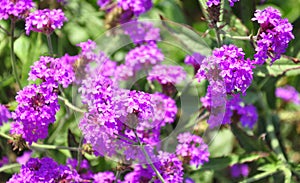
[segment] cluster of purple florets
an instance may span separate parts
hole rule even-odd
[[[282,19],[279,10],[269,7],[263,10],[256,10],[254,16],[253,21],[257,21],[260,25],[259,33],[257,37],[257,41],[256,53],[254,57],[257,64],[263,64],[269,57],[271,60],[271,65],[276,60],[280,58],[281,55],[285,52],[289,42],[294,39],[294,35],[292,33],[293,28],[286,18]]]
[[[10,18],[15,20],[16,19],[24,19],[29,14],[30,10],[34,8],[34,4],[32,0],[13,0],[15,1],[9,0],[3,0],[1,1],[0,12],[0,20],[4,19],[5,20]]]
[[[48,35],[52,33],[55,29],[60,29],[65,21],[67,21],[67,19],[64,15],[63,11],[60,9],[55,9],[51,10],[47,9],[42,9],[44,10],[38,10],[31,13],[29,15],[26,19],[26,23],[25,27],[27,36],[30,32],[31,31],[37,32],[41,32]]]
[[[11,117],[14,121],[11,125],[11,134],[21,135],[24,140],[30,144],[48,136],[48,126],[56,121],[55,117],[60,107],[58,101],[61,87],[66,88],[74,83],[80,85],[78,90],[81,95],[81,100],[87,110],[80,121],[79,127],[83,134],[85,141],[91,145],[96,155],[103,155],[122,157],[126,163],[136,162],[141,164],[131,166],[133,170],[125,175],[123,182],[160,182],[160,178],[148,163],[148,158],[152,160],[154,166],[166,182],[183,182],[184,164],[198,167],[209,161],[209,155],[208,146],[201,137],[187,132],[177,135],[177,145],[174,153],[164,152],[161,146],[161,131],[168,125],[175,123],[178,111],[176,102],[172,97],[174,85],[180,84],[188,76],[182,66],[161,65],[165,58],[157,44],[161,39],[159,29],[152,24],[144,22],[138,22],[135,18],[148,11],[152,6],[152,0],[118,0],[115,5],[111,0],[99,0],[98,5],[109,12],[114,8],[122,8],[120,22],[130,22],[122,28],[134,43],[133,47],[126,55],[122,64],[113,61],[103,52],[95,52],[96,43],[90,40],[76,45],[81,48],[81,52],[74,57],[67,54],[60,58],[43,56],[31,66],[28,79],[33,82],[39,79],[39,84],[30,84],[19,91],[16,100],[18,104],[12,115],[4,105],[0,105],[0,125]],[[253,128],[258,118],[257,110],[254,106],[243,101],[241,94],[245,94],[252,82],[254,64],[263,64],[267,58],[271,58],[271,64],[284,53],[289,41],[294,38],[292,32],[292,26],[287,19],[282,19],[279,12],[272,8],[256,11],[254,20],[260,24],[260,30],[256,42],[256,53],[253,60],[246,58],[242,49],[232,44],[223,46],[215,49],[210,57],[206,58],[199,53],[195,53],[185,58],[185,63],[194,67],[196,78],[200,81],[209,80],[206,96],[201,98],[202,106],[211,112],[211,118],[207,121],[211,128],[219,125],[230,124],[234,120],[238,119],[244,127]],[[58,164],[50,158],[45,157],[41,159],[32,158],[22,166],[19,174],[13,175],[9,182],[82,182],[86,181],[101,182],[115,182],[116,178],[113,172],[100,172],[93,175],[87,161],[83,160],[78,167],[77,160],[69,159],[66,166]],[[5,0],[0,9],[0,19],[17,18],[26,18],[26,32],[27,36],[31,31],[41,32],[49,36],[55,30],[61,28],[67,19],[61,9],[44,9],[28,13],[34,6],[32,2],[23,0],[11,1]],[[162,92],[149,92],[125,89],[120,87],[120,81],[135,79],[142,71],[145,75],[149,85],[156,81],[160,84]],[[294,88],[288,86],[276,89],[276,95],[286,101],[300,103],[298,92]],[[249,170],[243,165],[234,165],[235,176],[248,174]],[[206,2],[209,7],[220,5],[220,0],[210,0]],[[230,6],[239,0],[229,0]],[[146,158],[141,146],[150,156]]]

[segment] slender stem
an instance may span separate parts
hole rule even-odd
[[[7,35],[10,35],[9,31],[8,31],[3,27],[0,25],[0,29],[4,31]]]
[[[12,19],[11,22],[11,30],[10,37],[11,35],[10,44],[11,47],[10,48],[11,62],[14,76],[18,85],[21,90],[22,88],[22,86],[20,81],[18,75],[16,64],[16,59],[14,51],[14,39],[15,41],[14,36],[15,24],[15,20]]]
[[[257,181],[269,176],[270,176],[277,172],[277,170],[272,170],[274,171],[269,171],[258,174],[252,177],[245,180],[238,182],[241,183],[249,183]]]
[[[49,53],[52,57],[53,53],[53,49],[51,39],[51,34],[46,34],[48,45],[49,49]]]
[[[64,102],[64,104],[70,108],[71,109],[77,112],[84,113],[87,111],[83,109],[81,109],[75,106],[70,102],[68,101],[69,100],[61,96],[58,96],[58,100],[59,99]]]
[[[114,183],[118,183],[118,178],[119,180],[120,174],[121,173],[118,169],[116,172],[116,177],[115,175],[116,178],[114,182]]]
[[[17,168],[21,166],[19,163],[15,163],[11,164],[5,165],[1,167],[0,168],[0,172],[3,172],[9,169]]]
[[[33,143],[30,145],[30,147],[35,148],[46,149],[53,150],[64,149],[72,151],[79,151],[82,149],[79,147],[74,147],[58,146],[45,144],[41,144]],[[1,136],[7,139],[12,140],[13,140],[13,137],[10,136],[2,132],[0,132],[0,136]]]
[[[251,36],[253,35],[247,36],[232,36],[228,34],[225,34],[225,36],[231,38],[231,39],[240,40],[244,40],[249,41],[257,39],[256,38],[256,36]]]
[[[136,137],[138,141],[139,145],[140,146],[142,151],[145,156],[147,161],[150,165],[153,170],[156,174],[159,179],[162,183],[166,183],[164,179],[160,173],[153,164],[153,163],[150,158],[150,157],[145,149],[143,144],[141,143],[140,139],[137,134],[135,129],[133,130]]]
[[[265,111],[266,128],[267,134],[269,137],[271,146],[275,153],[277,154],[278,158],[284,162],[287,162],[287,160],[284,154],[282,149],[281,149],[279,141],[277,138],[274,125],[272,122],[272,116],[271,112],[268,108],[267,104],[266,95],[264,95],[261,93],[259,93],[260,98],[261,98],[260,102],[262,107]]]

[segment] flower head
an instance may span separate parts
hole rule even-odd
[[[11,119],[11,114],[5,105],[0,104],[0,126],[1,126],[3,122],[7,122],[10,117]]]
[[[55,115],[59,108],[57,92],[56,94],[53,90],[53,84],[56,88],[55,83],[49,83],[45,82],[40,85],[34,85],[36,84],[26,86],[23,90],[19,91],[16,100],[19,103],[14,113],[11,114],[15,122],[11,127],[11,132],[14,134],[18,134],[22,135],[24,139],[30,143],[35,142],[39,139],[43,139],[47,137],[48,131],[48,124],[55,122]]]
[[[64,22],[68,20],[67,19],[61,9],[54,9],[52,10],[48,9],[44,9],[42,10],[38,10],[29,14],[29,15],[26,19],[25,30],[26,28],[26,34],[29,35],[30,31],[41,32],[48,35],[52,33],[55,29],[60,29],[63,25]]]
[[[31,158],[26,164],[22,165],[22,166],[19,173],[18,174],[14,174],[12,178],[7,182],[9,183],[40,182],[65,182],[63,181],[70,182],[80,182],[81,179],[75,169],[70,169],[68,166],[62,165],[57,164],[54,160],[48,157],[45,157],[40,159],[36,158]]]
[[[177,84],[183,81],[186,77],[186,73],[182,67],[181,66],[163,65],[155,65],[149,73],[147,79],[147,80],[152,81],[156,80],[157,81],[162,85],[170,83],[173,84]]]
[[[44,81],[53,81],[57,82],[63,86],[65,88],[72,83],[75,79],[75,74],[73,70],[72,64],[66,63],[68,60],[65,59],[55,58],[45,56],[41,56],[39,61],[35,62],[33,66],[31,66],[31,70],[29,73],[29,80],[32,80],[41,79]]]
[[[179,143],[178,144],[176,148],[176,154],[184,159],[183,161],[187,161],[190,165],[194,165],[198,167],[199,165],[203,165],[206,161],[207,163],[209,159],[208,159],[210,154],[208,150],[208,147],[204,142],[202,138],[196,135],[192,135],[191,133],[187,132],[180,134],[177,137]]]
[[[240,176],[247,177],[249,174],[249,166],[246,164],[234,164],[234,165],[230,167],[231,172],[231,176],[235,178],[240,177]]]
[[[114,183],[116,179],[116,178],[113,172],[105,171],[107,172],[100,172],[94,175],[93,178],[93,182],[96,183]]]
[[[5,20],[9,18],[17,19],[21,19],[26,18],[26,17],[30,11],[34,6],[34,3],[31,1],[33,0],[1,0],[0,7],[0,20],[4,19]]]
[[[138,16],[146,12],[152,8],[152,0],[118,0],[118,4],[123,10],[123,11],[132,13],[133,14],[136,16]]]
[[[277,97],[282,99],[287,102],[292,102],[296,104],[300,104],[299,92],[293,87],[288,85],[285,85],[287,86],[277,88],[275,94]]]
[[[289,42],[294,39],[294,35],[292,33],[293,28],[286,18],[282,19],[279,11],[271,7],[267,7],[266,9],[262,10],[256,10],[254,16],[253,21],[257,21],[260,25],[259,36],[258,34],[257,41],[256,53],[254,56],[256,64],[263,64],[269,57],[271,60],[271,65],[276,60],[280,58],[281,54],[285,52]]]

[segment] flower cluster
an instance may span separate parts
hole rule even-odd
[[[135,44],[149,43],[154,42],[154,43],[161,40],[160,35],[160,30],[159,28],[155,28],[152,23],[148,22],[141,22],[136,20],[125,24],[122,24],[122,28],[123,28],[125,34],[129,35],[132,40]]]
[[[10,18],[15,19],[21,19],[26,18],[26,17],[30,11],[34,6],[34,3],[31,1],[33,0],[2,0],[0,4],[0,20],[5,19],[5,20]]]
[[[254,68],[252,61],[248,59],[244,60],[244,53],[242,49],[237,47],[234,45],[225,45],[220,48],[215,49],[212,56],[204,60],[196,76],[200,80],[209,78],[220,77],[226,85],[226,92],[229,94],[233,93],[237,91],[244,93],[251,83],[253,79],[253,73],[252,69]]]
[[[36,85],[34,84],[26,86],[23,90],[19,91],[16,100],[19,103],[14,113],[12,113],[12,116],[15,121],[11,127],[11,134],[20,134],[24,139],[30,143],[35,142],[39,139],[43,139],[47,137],[49,124],[55,122],[55,114],[59,109],[58,98],[57,94],[53,90],[53,86],[58,87],[53,83],[43,83],[40,85]]]
[[[299,92],[293,87],[288,85],[285,85],[287,86],[277,88],[275,92],[276,97],[280,98],[287,102],[292,102],[296,104],[300,104]]]
[[[240,176],[247,177],[249,174],[249,166],[246,164],[234,164],[234,165],[230,167],[231,172],[231,176],[235,178],[240,177]]]
[[[77,167],[78,163],[77,159],[68,158],[66,164],[74,170],[76,170],[76,168],[79,175],[82,180],[91,180],[93,177],[94,176],[92,171],[90,170],[90,166],[88,161],[85,159],[83,159],[80,163],[78,170]]]
[[[133,49],[129,51],[125,58],[125,65],[126,65],[133,69],[134,72],[138,71],[142,69],[149,69],[150,66],[155,65],[162,62],[164,58],[164,56],[161,51],[157,46],[156,44],[150,44],[146,45],[142,45]]]
[[[128,14],[135,14],[133,15],[138,16],[146,12],[152,8],[152,0],[118,0],[118,4],[123,10],[124,11]]]
[[[111,183],[115,182],[116,178],[113,172],[105,171],[107,172],[100,172],[94,175],[93,178],[93,182],[96,183]],[[119,183],[119,181],[117,182]]]
[[[38,10],[31,13],[29,15],[26,19],[25,30],[26,28],[26,34],[29,35],[30,31],[41,32],[47,35],[50,35],[55,29],[59,29],[63,26],[63,22],[67,21],[67,19],[64,14],[64,12],[60,9],[54,9],[52,10],[48,9],[44,9],[42,10]]]
[[[271,65],[275,61],[280,58],[281,54],[283,54],[288,46],[288,43],[295,37],[292,33],[293,28],[286,18],[282,19],[279,11],[271,7],[267,7],[266,9],[262,10],[256,10],[254,16],[253,21],[257,21],[260,25],[259,34],[256,42],[257,46],[255,50],[256,50],[256,54],[254,56],[256,64],[263,64],[269,57],[271,60]]]
[[[196,52],[191,55],[186,56],[185,61],[184,59],[184,63],[188,65],[192,65],[194,68],[194,73],[196,74],[199,69],[202,62],[205,58],[205,56],[200,54],[201,53]]]
[[[45,56],[41,56],[39,61],[35,62],[33,66],[31,66],[31,70],[29,73],[29,80],[33,80],[40,79],[43,81],[48,82],[53,82],[53,81],[57,82],[63,86],[65,88],[69,86],[75,79],[75,73],[74,73],[72,65],[64,62],[64,61],[68,61],[66,59],[62,60],[63,59],[49,57]]]
[[[10,183],[21,183],[42,182],[80,182],[81,180],[78,173],[77,173],[75,169],[71,169],[67,166],[63,165],[58,165],[53,159],[46,157],[45,157],[41,159],[35,158],[31,158],[26,164],[21,167],[20,173],[16,174],[14,174],[12,178],[7,182]]]
[[[155,65],[149,73],[147,79],[147,80],[152,81],[157,81],[161,84],[164,85],[169,83],[173,84],[177,84],[183,81],[186,77],[186,73],[182,67],[181,66],[163,65]]]
[[[208,0],[207,2],[207,6],[209,7],[212,7],[214,4],[216,6],[220,4],[220,0]],[[234,3],[240,1],[238,0],[228,0],[228,1],[230,4],[230,6],[234,6]]]
[[[11,114],[8,109],[7,109],[5,105],[0,104],[0,126],[1,126],[3,122],[7,122],[10,117],[11,119]]]
[[[177,137],[179,143],[176,148],[176,154],[182,158],[184,162],[191,164],[189,165],[194,165],[197,167],[204,164],[204,163],[209,161],[209,159],[208,159],[210,154],[208,150],[208,147],[204,142],[202,138],[196,135],[192,135],[191,133],[187,132],[180,134]]]

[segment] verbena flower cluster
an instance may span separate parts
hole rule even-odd
[[[184,132],[186,133],[179,134],[177,137],[179,143],[176,148],[176,154],[182,158],[184,162],[191,164],[189,165],[194,165],[197,167],[204,164],[204,163],[209,161],[208,157],[209,159],[210,154],[208,150],[208,147],[204,142],[202,138],[196,135],[194,135],[188,132]]]
[[[75,169],[71,169],[67,166],[63,165],[60,165],[57,163],[52,159],[47,157],[44,157],[40,159],[36,158],[31,158],[24,166],[23,164],[20,170],[20,173],[16,174],[14,174],[12,178],[7,182],[9,183],[21,183],[42,182],[80,182],[81,180],[79,175],[76,171]]]
[[[34,4],[32,0],[1,0],[0,7],[0,20],[4,19],[5,20],[10,18],[11,19],[24,19],[29,13],[32,8],[34,8]]]
[[[288,102],[292,102],[299,105],[300,103],[299,92],[293,87],[289,85],[287,85],[283,87],[278,87],[275,92],[276,97],[280,98],[285,101]]]
[[[12,116],[15,121],[11,127],[11,134],[20,134],[24,139],[30,143],[35,142],[39,139],[43,139],[47,137],[48,133],[48,125],[55,122],[55,113],[59,110],[58,97],[57,93],[53,91],[53,85],[58,86],[54,83],[46,83],[39,85],[34,84],[26,86],[23,90],[19,91],[16,100],[18,103],[16,110],[12,114]]]
[[[7,122],[9,118],[10,119],[11,118],[11,114],[10,112],[5,105],[0,104],[0,126],[4,123],[2,122]]]
[[[226,89],[227,94],[229,94],[240,91],[244,93],[251,83],[253,79],[253,73],[252,69],[254,68],[253,62],[249,59],[244,59],[244,53],[242,49],[237,47],[234,45],[225,45],[220,48],[215,49],[212,56],[204,60],[201,65],[196,76],[200,81],[204,79],[212,80],[216,81],[221,80],[225,83]]]
[[[207,6],[210,7],[212,7],[214,5],[215,6],[220,5],[221,0],[208,0],[207,2]],[[238,0],[228,0],[228,1],[230,4],[230,6],[234,6],[234,3],[240,1]]]
[[[169,83],[173,84],[177,84],[183,81],[186,77],[186,73],[182,67],[181,66],[165,65],[155,65],[149,73],[147,79],[147,80],[152,81],[157,81],[161,84],[164,85]]]
[[[33,80],[40,79],[43,81],[48,82],[52,82],[54,81],[60,84],[65,88],[69,86],[75,79],[75,73],[74,73],[72,65],[64,62],[65,61],[59,58],[54,58],[45,56],[41,56],[39,61],[35,62],[33,66],[31,66],[31,70],[29,73],[29,78],[27,79]]]
[[[146,12],[152,8],[152,0],[118,0],[118,5],[122,8],[125,13],[131,14],[131,13],[135,15],[136,16],[138,16]]]
[[[122,24],[122,28],[123,28],[125,34],[129,35],[131,39],[135,44],[150,43],[154,42],[155,43],[161,40],[160,35],[160,29],[153,26],[153,24],[149,22],[146,22],[134,20],[128,23]]]
[[[271,7],[267,7],[266,9],[262,10],[256,10],[253,20],[258,22],[260,26],[259,32],[256,43],[257,45],[256,49],[256,53],[254,56],[256,64],[263,64],[269,57],[271,60],[271,65],[275,61],[280,58],[281,55],[285,52],[289,42],[294,39],[294,35],[292,33],[293,28],[286,18],[282,19],[279,11]]]
[[[29,14],[29,15],[26,19],[25,30],[26,28],[26,34],[29,35],[30,31],[39,32],[41,32],[47,35],[51,34],[55,29],[60,29],[63,25],[63,23],[68,20],[67,19],[64,14],[64,12],[60,9],[54,9],[52,10],[48,9],[45,9],[41,10],[37,10]]]

